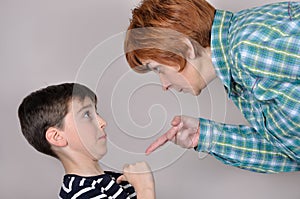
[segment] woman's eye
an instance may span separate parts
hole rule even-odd
[[[147,63],[146,66],[148,69],[156,73],[161,73],[161,66],[156,64],[152,64],[154,65]]]
[[[158,67],[154,67],[152,70],[156,73],[160,73],[160,68]]]

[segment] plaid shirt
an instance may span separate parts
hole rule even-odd
[[[217,75],[224,85],[229,97],[241,111],[251,126],[222,124],[206,119],[200,118],[200,137],[197,150],[209,153],[226,164],[253,171],[268,173],[300,171],[300,165],[300,37],[300,2],[282,2],[240,11],[236,14],[226,11],[217,10],[212,29],[211,41],[212,58]]]

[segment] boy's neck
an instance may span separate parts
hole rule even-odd
[[[92,159],[86,160],[75,160],[67,159],[61,161],[64,167],[66,175],[67,174],[75,174],[81,176],[94,176],[104,174],[104,171],[99,164],[97,160],[90,160]]]
[[[65,173],[68,174],[75,174],[81,176],[95,176],[104,174],[104,173],[103,169],[99,166],[97,167],[79,167],[69,168],[65,168]]]

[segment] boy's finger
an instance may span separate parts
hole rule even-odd
[[[123,170],[127,169],[129,167],[129,163],[128,165],[127,163],[123,165]]]
[[[123,175],[122,175],[118,177],[116,181],[119,185],[122,181],[127,181],[126,177]]]

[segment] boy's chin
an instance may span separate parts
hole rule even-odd
[[[107,150],[104,151],[100,154],[94,155],[94,159],[98,161],[102,159],[107,153]]]

